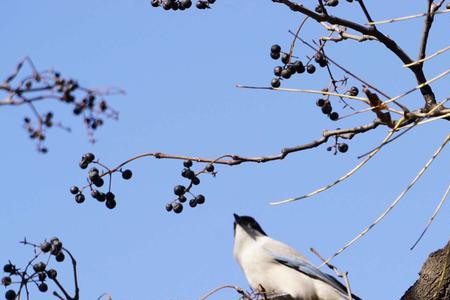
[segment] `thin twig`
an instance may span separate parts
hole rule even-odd
[[[423,17],[427,15],[427,13],[421,13],[417,14],[401,17],[384,20],[370,22],[366,24],[368,25],[375,25],[391,23],[401,21],[407,20],[415,18]],[[445,10],[436,11],[435,14],[444,14],[450,12],[450,9],[443,9]]]
[[[399,195],[380,216],[372,223],[357,235],[350,241],[330,257],[323,264],[327,263],[344,251],[354,243],[366,234],[383,219],[395,207],[408,191],[412,188],[425,172],[431,164],[441,152],[446,145],[450,140],[450,135],[447,135],[444,141],[435,152],[431,158],[427,162],[424,166],[417,174],[415,177],[408,185]]]
[[[450,49],[450,46],[448,46],[444,48],[440,50],[439,50],[432,54],[426,57],[413,62],[412,63],[403,65],[403,67],[407,67],[408,68],[415,65],[419,64],[435,57],[445,52]]]
[[[413,250],[420,241],[425,234],[429,227],[430,227],[436,216],[445,202],[450,191],[450,184],[449,184],[446,190],[439,203],[435,209],[426,226],[421,234],[414,244],[411,246],[410,250]]]
[[[231,285],[224,285],[213,289],[199,299],[200,300],[205,300],[214,294],[224,289],[232,289],[236,290],[239,294],[244,295],[245,295],[245,293],[240,287]]]

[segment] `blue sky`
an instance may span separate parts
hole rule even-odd
[[[294,30],[302,18],[283,7],[268,1],[217,1],[212,10],[169,12],[152,8],[148,1],[40,1],[4,0],[0,5],[0,31],[3,41],[0,63],[0,76],[6,77],[22,57],[29,55],[40,70],[52,67],[90,87],[117,86],[127,90],[127,96],[110,97],[109,102],[121,113],[119,122],[109,121],[97,134],[98,144],[89,144],[80,120],[73,118],[62,104],[41,104],[41,110],[54,109],[55,117],[73,128],[72,134],[54,128],[48,135],[49,155],[39,155],[21,127],[26,108],[1,107],[2,145],[0,160],[2,167],[0,220],[4,230],[1,238],[0,261],[11,259],[19,264],[31,256],[31,250],[17,244],[24,236],[35,242],[58,235],[78,259],[82,299],[95,299],[104,292],[112,293],[114,299],[196,299],[218,285],[231,284],[247,288],[247,283],[232,255],[232,213],[253,215],[268,234],[291,245],[315,262],[320,263],[307,249],[314,247],[324,256],[330,255],[376,218],[403,189],[448,134],[448,122],[437,122],[419,127],[387,147],[350,180],[316,197],[289,205],[270,207],[268,202],[306,193],[339,177],[358,163],[357,156],[378,145],[387,132],[383,128],[353,139],[347,154],[334,156],[322,148],[291,155],[282,161],[261,165],[219,166],[217,178],[204,177],[195,191],[206,195],[206,204],[195,209],[186,209],[180,216],[165,212],[163,205],[172,198],[172,187],[183,182],[181,161],[145,159],[129,164],[135,175],[129,182],[116,178],[112,186],[119,204],[113,212],[91,199],[78,206],[68,191],[71,185],[84,183],[85,172],[77,167],[81,154],[92,151],[105,163],[114,165],[138,153],[159,151],[169,153],[215,157],[228,153],[247,155],[275,154],[283,147],[298,145],[319,137],[323,130],[372,122],[374,115],[366,114],[334,123],[323,116],[315,105],[316,95],[235,89],[235,83],[269,86],[275,62],[268,57],[270,46],[276,42],[286,50],[291,40],[288,29]],[[422,264],[430,252],[443,246],[448,238],[450,212],[447,204],[415,251],[409,250],[447,187],[449,178],[444,163],[449,161],[448,149],[443,152],[420,182],[388,217],[368,235],[332,262],[342,270],[349,271],[353,291],[365,299],[398,299],[415,280]],[[415,86],[414,76],[380,44],[348,42],[328,45],[327,54],[393,96]],[[422,25],[421,19],[382,26],[412,57],[416,57]],[[401,1],[383,5],[367,4],[375,20],[424,12],[425,1]],[[285,83],[284,87],[321,89],[329,83],[324,69],[313,74],[297,76]],[[439,15],[436,19],[430,38],[428,54],[447,46],[448,15]],[[424,67],[429,79],[446,70],[450,62],[448,54],[443,54]],[[333,12],[363,22],[363,16],[356,5],[343,1]],[[324,32],[318,25],[309,21],[301,34],[309,41]],[[448,77],[432,84],[438,99],[448,96]],[[423,102],[417,91],[402,100],[416,107]],[[302,45],[294,51],[303,57],[314,54]],[[238,298],[233,292],[224,292],[211,299]],[[32,299],[49,299],[35,290]],[[65,282],[70,282],[70,273],[62,271]],[[343,114],[342,106],[334,102],[337,111]]]

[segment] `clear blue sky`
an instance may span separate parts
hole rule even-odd
[[[73,128],[72,135],[55,129],[48,134],[49,155],[39,155],[21,127],[26,108],[1,108],[1,223],[0,262],[11,259],[20,264],[31,256],[31,250],[17,244],[24,236],[33,242],[57,235],[78,258],[82,299],[95,299],[104,292],[112,293],[114,299],[197,299],[209,290],[223,284],[232,284],[247,288],[247,283],[232,255],[232,213],[253,215],[270,235],[291,245],[318,263],[308,249],[313,246],[324,256],[329,256],[379,215],[408,183],[440,144],[448,132],[448,122],[433,123],[419,128],[390,145],[352,179],[317,197],[285,206],[271,207],[268,202],[306,193],[342,175],[358,162],[356,157],[377,145],[387,132],[384,128],[354,139],[345,155],[332,156],[323,148],[290,156],[283,161],[261,165],[248,164],[235,167],[219,167],[216,179],[204,177],[196,190],[206,196],[206,205],[195,209],[187,209],[180,215],[165,213],[164,204],[172,198],[173,186],[182,182],[180,161],[144,159],[129,165],[135,175],[129,183],[117,178],[112,186],[118,201],[117,209],[110,211],[92,199],[78,206],[67,190],[72,184],[83,184],[85,174],[77,165],[81,154],[90,151],[112,166],[135,154],[155,151],[212,157],[227,153],[246,155],[274,154],[284,147],[305,143],[320,136],[322,130],[370,122],[374,116],[370,114],[336,123],[325,118],[315,106],[315,95],[235,89],[233,84],[269,85],[275,64],[268,56],[270,46],[275,42],[287,48],[291,40],[288,29],[295,29],[301,18],[284,7],[263,0],[242,1],[218,0],[211,11],[192,9],[184,12],[168,12],[153,8],[144,0],[98,1],[38,1],[4,0],[0,5],[0,33],[2,37],[0,76],[5,78],[23,56],[30,55],[39,69],[52,67],[88,86],[118,86],[128,91],[126,96],[108,98],[120,113],[120,121],[109,121],[98,133],[98,145],[89,145],[79,119],[73,119],[62,104],[51,105],[56,115]],[[353,291],[367,300],[398,299],[414,281],[428,253],[443,246],[448,240],[450,205],[446,205],[419,246],[413,251],[408,250],[422,230],[449,181],[448,164],[450,153],[447,148],[428,173],[382,224],[333,261],[341,270],[349,271]],[[412,74],[379,44],[348,42],[328,46],[327,54],[391,95],[396,95],[416,85]],[[415,58],[423,21],[414,20],[381,27]],[[379,5],[373,1],[367,4],[375,20],[423,12],[427,1],[402,0]],[[432,30],[428,54],[448,45],[448,15],[439,15]],[[283,86],[320,89],[328,84],[325,71],[295,77]],[[429,79],[447,69],[450,64],[449,54],[443,54],[425,67]],[[334,13],[363,21],[363,16],[355,5],[343,1]],[[432,84],[438,99],[448,96],[449,79]],[[311,21],[301,34],[310,41],[323,31]],[[417,92],[404,99],[404,103],[419,105],[422,100]],[[211,299],[238,299],[235,293],[224,292]],[[301,55],[313,55],[308,49],[300,46],[295,51]],[[32,299],[49,299],[35,290]],[[64,281],[69,283],[70,273],[64,271]],[[337,111],[343,113],[342,108],[336,103]]]

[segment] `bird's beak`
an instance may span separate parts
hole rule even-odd
[[[240,218],[240,216],[236,214],[233,214],[235,221],[235,223],[239,224]]]

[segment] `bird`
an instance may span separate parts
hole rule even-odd
[[[233,253],[253,291],[264,295],[265,299],[288,300],[349,300],[347,288],[334,277],[321,271],[309,262],[305,257],[289,246],[268,236],[253,217],[234,214],[234,244]],[[363,300],[352,294],[352,300]]]

